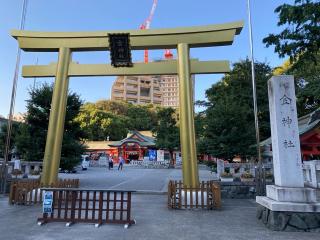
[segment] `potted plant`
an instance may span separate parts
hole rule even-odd
[[[16,177],[17,178],[19,174],[20,176],[22,174],[22,171],[19,169],[14,169],[11,174],[12,175]]]
[[[223,172],[220,177],[222,183],[223,182],[233,182],[233,174],[227,172]]]
[[[271,172],[267,172],[265,175],[265,180],[268,184],[269,183],[273,182],[273,178],[274,178],[273,174]]]
[[[33,170],[29,173],[32,175],[40,175],[40,170]]]
[[[253,182],[254,180],[254,176],[249,172],[244,172],[243,175],[242,173],[240,178],[242,182]]]

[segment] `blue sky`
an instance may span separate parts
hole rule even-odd
[[[152,0],[58,0],[53,1],[45,0],[29,0],[25,29],[39,31],[82,31],[115,30],[137,29],[143,21],[147,18],[152,4]],[[162,28],[196,26],[244,20],[246,25],[240,35],[236,36],[233,46],[209,48],[191,49],[191,56],[203,60],[229,60],[233,62],[246,58],[249,54],[248,25],[246,7],[247,0],[225,0],[221,1],[215,0],[158,0],[158,5],[150,28]],[[0,115],[8,116],[17,48],[17,43],[10,35],[10,30],[19,28],[22,0],[2,0],[0,12]],[[284,59],[279,59],[272,48],[266,48],[262,43],[262,39],[269,33],[279,32],[277,25],[277,16],[274,12],[275,8],[284,3],[292,3],[294,0],[274,0],[270,1],[262,0],[252,0],[252,10],[255,59],[259,61],[266,62],[273,66],[281,65]],[[93,102],[97,100],[109,98],[112,83],[115,77],[92,77],[88,78],[70,78],[70,90],[80,94],[83,100]],[[220,79],[223,75],[196,75],[195,96],[197,100],[205,100],[205,90]],[[19,76],[15,112],[25,112],[25,102],[28,98],[28,89],[33,86],[33,79],[24,79]],[[73,60],[82,63],[109,63],[109,53],[105,52],[73,53]],[[35,64],[37,57],[40,64],[47,64],[57,60],[57,53],[22,53],[21,65]],[[164,51],[149,51],[149,59],[157,59],[163,56]],[[133,53],[133,61],[143,61],[143,51]],[[53,78],[47,79],[36,79],[36,85],[45,82],[53,82]]]

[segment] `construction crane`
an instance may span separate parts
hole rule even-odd
[[[153,4],[152,5],[151,10],[148,17],[144,22],[144,23],[140,25],[140,29],[142,30],[145,29],[149,29],[155,12],[157,6],[158,0],[153,0]],[[173,56],[170,50],[168,49],[166,49],[164,55],[166,59],[172,59]],[[144,50],[144,62],[147,63],[148,63],[149,60],[148,55],[148,49]]]

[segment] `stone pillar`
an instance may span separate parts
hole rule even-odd
[[[11,174],[13,170],[13,167],[10,163],[8,166],[8,174]]]
[[[255,178],[256,174],[256,169],[254,164],[250,164],[249,167],[249,171]]]
[[[217,159],[217,175],[219,178],[224,171],[225,171],[224,168],[224,161],[220,159]]]
[[[296,104],[295,89],[293,76],[276,76],[271,78],[268,82],[269,105],[270,113],[270,118],[272,141],[272,146],[274,170],[275,185],[285,187],[304,187],[301,156],[298,124]]]
[[[34,167],[34,171],[40,171],[40,166],[39,165],[35,165]]]
[[[306,219],[307,212],[311,219],[320,218],[320,203],[317,199],[316,190],[311,188],[304,187],[304,183],[300,149],[299,132],[296,105],[295,89],[293,76],[277,76],[271,78],[268,82],[269,104],[272,141],[273,165],[274,171],[275,185],[266,185],[266,196],[256,196],[256,202],[262,206],[258,206],[258,218],[262,220],[270,229],[275,229],[285,231],[292,228],[293,223],[289,220],[290,226],[286,227],[291,214],[296,219]],[[283,220],[287,219],[283,226],[279,228],[279,220]],[[320,223],[315,222],[314,228],[320,228]],[[260,217],[262,212],[267,213],[266,218]],[[277,221],[273,220],[276,216]],[[309,219],[305,222],[310,222]]]
[[[26,163],[25,165],[25,169],[24,173],[29,175],[30,173],[30,167],[29,163]]]

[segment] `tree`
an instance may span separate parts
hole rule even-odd
[[[314,61],[308,60],[303,61],[305,62],[300,62],[297,64],[295,64],[284,73],[294,75],[295,79],[296,87],[297,104],[298,116],[302,116],[312,112],[320,107],[320,90],[319,86],[320,78],[320,65],[315,63]],[[318,64],[320,61],[320,53],[316,57]]]
[[[213,156],[231,160],[235,156],[239,155],[242,157],[256,156],[256,152],[254,147],[249,147],[256,144],[255,139],[254,117],[253,110],[252,90],[251,79],[251,63],[247,58],[246,60],[235,63],[231,72],[223,77],[221,81],[215,84],[206,91],[209,106],[205,112],[206,117],[205,124],[205,142],[207,149]],[[269,115],[267,81],[270,77],[272,72],[270,66],[264,63],[257,62],[255,66],[256,76],[258,107],[258,115],[260,127],[260,132],[261,140],[270,136]]]
[[[96,108],[97,108],[100,110],[106,111],[116,115],[121,115],[126,116],[128,111],[129,104],[125,102],[121,101],[104,100],[100,100],[95,103]]]
[[[288,74],[289,75],[294,75],[296,88],[297,106],[298,116],[302,116],[312,112],[320,107],[320,90],[319,86],[320,78],[320,65],[310,60],[300,61],[291,63],[287,59],[283,64],[283,65],[274,69],[273,74],[276,75]],[[320,62],[320,53],[316,57],[317,62]]]
[[[107,111],[101,110],[94,104],[87,103],[81,107],[81,111],[77,117],[76,116],[76,121],[80,124],[80,128],[84,131],[86,135],[85,138],[92,141],[107,140],[109,137],[109,140],[120,140],[126,137],[128,130],[128,123],[129,121],[127,117],[120,115],[116,115],[112,113]]]
[[[156,147],[159,149],[165,149],[169,151],[171,160],[171,165],[173,165],[173,151],[179,149],[180,145],[179,128],[177,127],[177,123],[175,117],[175,110],[171,108],[162,108],[157,112],[158,120],[158,124],[154,127],[152,131],[156,138]]]
[[[13,120],[12,125],[11,136],[10,140],[10,144],[9,155],[15,150],[15,140],[18,135],[20,135],[20,125],[24,123],[22,123],[14,122]],[[4,157],[5,153],[6,140],[7,136],[7,124],[5,124],[1,126],[0,131],[0,157]],[[9,158],[10,160],[10,157]]]
[[[153,107],[153,105],[137,105],[129,104],[128,106],[128,110],[127,115],[129,119],[129,126],[131,130],[139,130],[137,131],[146,130],[150,130],[157,124],[156,113]]]
[[[25,120],[27,122],[20,127],[21,134],[16,137],[16,144],[18,151],[26,161],[38,161],[43,159],[50,111],[51,107],[51,100],[54,86],[45,84],[40,87],[29,91],[30,96],[30,100],[27,101],[27,114]],[[77,94],[73,93],[69,93],[68,96],[63,139],[62,146],[60,167],[64,169],[71,170],[73,166],[77,165],[80,160],[80,156],[85,149],[80,140],[84,136],[82,131],[81,131],[79,123],[74,120],[77,115],[78,115],[82,102]]]
[[[320,43],[320,4],[319,0],[295,0],[293,5],[287,4],[281,5],[275,9],[275,13],[279,14],[278,26],[286,26],[282,32],[278,34],[270,34],[265,38],[263,40],[267,47],[273,45],[275,46],[275,50],[279,55],[281,57],[289,56],[291,61],[299,61],[312,60],[313,62],[317,62],[317,54],[319,53]]]
[[[105,100],[101,100],[94,103],[87,103],[90,107],[91,114],[95,111],[100,114],[100,118],[104,114],[110,120],[111,118],[118,122],[123,130],[120,129],[120,127],[114,126],[121,132],[113,139],[120,140],[118,135],[123,135],[124,131],[133,130],[141,131],[146,130],[151,130],[157,123],[157,111],[159,107],[152,104],[136,105],[129,103],[119,101]],[[89,132],[93,130],[92,128],[98,128],[105,129],[106,126],[99,126],[103,121],[97,121],[95,126],[91,125],[86,124],[82,118],[78,119],[83,127],[87,125],[88,129],[84,128],[86,132],[88,130]],[[103,137],[99,137],[95,140],[101,139],[102,140],[108,136],[106,135]],[[125,122],[125,126],[121,125]],[[90,132],[88,136],[92,136]],[[93,137],[89,137],[90,140]],[[114,130],[116,128],[111,128]]]
[[[196,141],[197,153],[200,154],[208,154],[208,148],[205,136],[206,134],[206,127],[207,129],[206,122],[206,116],[207,118],[205,111],[201,111],[201,112],[196,113],[194,118]]]

